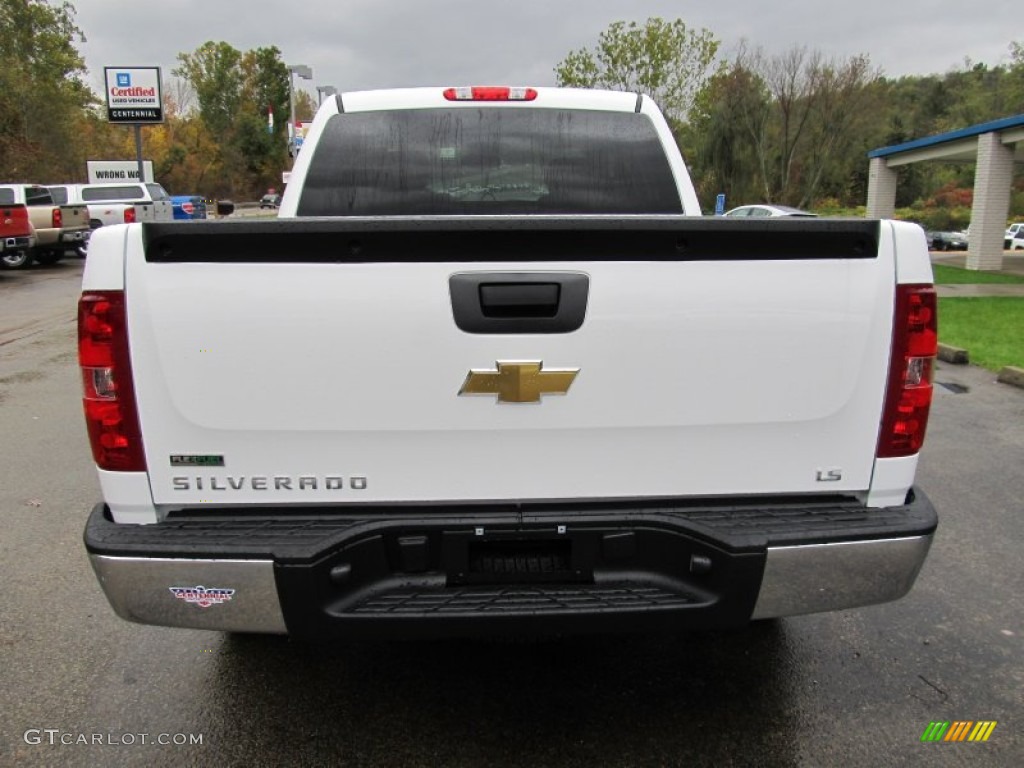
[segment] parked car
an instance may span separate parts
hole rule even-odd
[[[275,209],[279,207],[282,199],[282,196],[278,194],[266,194],[260,200],[259,205],[260,209],[267,208]]]
[[[1024,239],[1024,223],[1013,223],[1005,230],[1003,247],[1007,250],[1016,250],[1022,247],[1019,243]]]
[[[966,250],[968,247],[968,238],[963,232],[949,232],[933,231],[925,233],[927,238],[930,250],[944,251],[953,250]]]
[[[725,213],[726,216],[737,217],[755,217],[759,218],[766,217],[817,217],[817,214],[788,206],[769,204],[757,204],[740,206]]]
[[[176,220],[186,220],[207,219],[207,205],[204,197],[193,195],[180,195],[171,197],[173,209],[173,218]]]

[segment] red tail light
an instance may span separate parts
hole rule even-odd
[[[484,87],[470,87],[448,88],[443,93],[445,99],[451,101],[532,101],[536,99],[538,94],[536,90],[532,88]]]
[[[907,456],[918,453],[923,445],[933,393],[932,381],[937,350],[937,301],[933,285],[897,285],[894,320],[894,331],[890,362],[888,387],[877,453],[878,458],[887,458]]]
[[[52,208],[52,228],[59,228],[63,226],[62,221],[62,212],[60,208]]]
[[[146,465],[141,439],[129,357],[124,296],[123,291],[102,291],[83,294],[79,302],[78,328],[79,342],[79,359],[83,383],[83,402],[88,432],[95,462],[101,469],[115,471],[145,471]]]
[[[134,207],[129,207],[124,210],[123,218],[125,223],[132,223],[136,222],[136,213]]]

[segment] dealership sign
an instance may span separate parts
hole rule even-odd
[[[142,124],[163,122],[163,116],[160,71],[160,67],[104,67],[105,87],[108,119],[110,123]]]

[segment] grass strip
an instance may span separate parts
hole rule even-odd
[[[1024,367],[1024,298],[1014,297],[995,297],[973,298],[938,298],[939,339],[944,343],[969,350],[970,363],[996,371],[1007,365]]]
[[[935,283],[944,285],[957,284],[1024,284],[1024,276],[1006,273],[971,270],[939,264],[933,264],[933,268]]]

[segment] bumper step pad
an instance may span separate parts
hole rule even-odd
[[[534,613],[583,611],[588,612],[613,611],[632,609],[678,608],[701,602],[697,596],[669,590],[655,585],[593,585],[588,587],[547,585],[535,588],[509,587],[495,589],[469,588],[450,590],[396,590],[362,600],[349,610],[355,614],[442,614],[482,612],[487,613],[516,613],[527,611]]]

